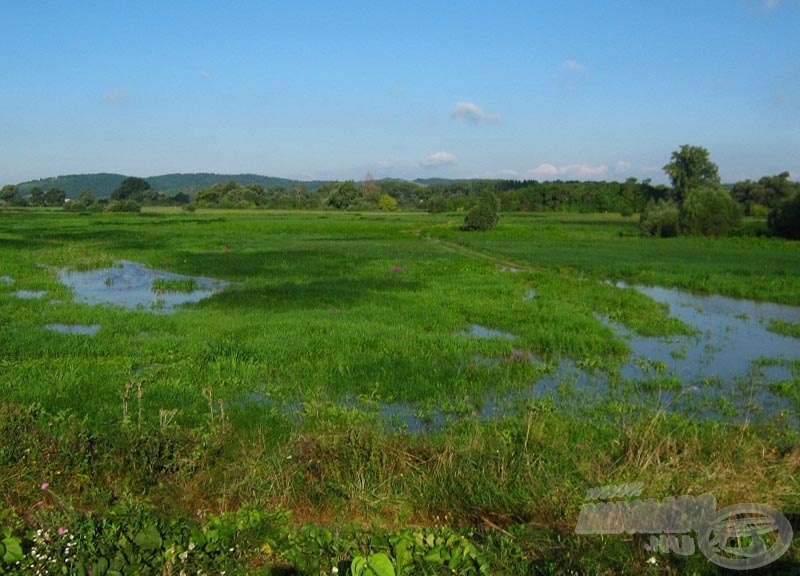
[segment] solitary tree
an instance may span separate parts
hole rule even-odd
[[[671,161],[663,168],[671,180],[673,188],[673,198],[680,207],[690,190],[706,185],[716,185],[720,183],[717,165],[710,161],[708,150],[700,146],[682,145],[679,151],[672,152]]]
[[[495,226],[499,220],[499,215],[500,203],[497,197],[490,191],[486,190],[481,195],[476,205],[469,210],[461,229],[467,231],[476,231],[489,230]]]

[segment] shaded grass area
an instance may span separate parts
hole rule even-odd
[[[458,419],[424,435],[396,431],[367,407],[402,402],[421,412],[474,413],[491,394],[524,393],[550,367],[566,357],[579,365],[612,371],[628,356],[627,344],[600,320],[604,317],[646,336],[688,333],[688,328],[669,316],[667,308],[636,292],[603,282],[614,278],[798,304],[800,261],[796,244],[769,239],[639,240],[635,222],[611,216],[516,215],[504,217],[498,229],[488,234],[461,234],[460,215],[231,212],[221,213],[119,215],[0,211],[0,288],[0,494],[3,499],[0,526],[12,529],[30,553],[37,528],[63,526],[113,557],[122,538],[138,546],[144,572],[162,569],[206,535],[196,567],[232,573],[320,573],[360,555],[385,553],[397,561],[398,542],[420,541],[411,573],[450,573],[445,565],[423,560],[435,548],[466,554],[465,540],[481,554],[462,573],[476,573],[484,561],[493,573],[640,573],[647,569],[676,573],[714,573],[704,557],[663,556],[653,569],[642,536],[576,537],[573,527],[588,488],[641,480],[652,497],[713,492],[721,505],[761,501],[795,518],[799,512],[797,431],[779,418],[756,426],[731,426],[655,411],[617,399],[574,412],[545,401],[523,401],[498,420]],[[223,292],[167,315],[74,303],[68,290],[57,282],[57,270],[101,268],[123,258],[178,273],[232,281]],[[101,325],[96,336],[56,333],[42,328],[51,323]],[[506,332],[516,338],[470,338],[463,333],[470,323]],[[19,300],[16,290],[45,290],[41,299]],[[793,398],[789,382],[777,391]],[[786,562],[799,562],[795,546]]]

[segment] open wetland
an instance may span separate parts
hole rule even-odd
[[[98,549],[127,541],[145,566],[152,551],[173,549],[209,566],[232,573],[322,573],[368,546],[442,560],[430,573],[616,573],[718,573],[704,556],[652,555],[648,535],[581,536],[574,532],[589,489],[641,481],[643,498],[713,493],[721,507],[754,501],[779,510],[797,527],[800,503],[800,256],[797,243],[770,238],[641,239],[634,220],[611,215],[509,214],[491,233],[460,232],[461,214],[231,211],[146,211],[141,214],[75,214],[43,210],[2,211],[0,217],[0,528],[24,536],[30,548],[40,524],[91,536]],[[777,565],[792,568],[800,559],[797,540]],[[93,573],[109,573],[113,555]],[[103,518],[125,519],[113,528]]]

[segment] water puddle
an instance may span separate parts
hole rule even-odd
[[[518,338],[514,334],[476,324],[469,324],[465,330],[459,333],[459,335],[483,339],[496,338],[501,338],[511,340]]]
[[[605,402],[645,408],[673,410],[699,417],[733,421],[772,419],[783,414],[793,426],[800,426],[800,409],[795,391],[800,385],[800,340],[771,332],[766,328],[772,320],[800,323],[800,308],[717,296],[700,296],[678,290],[658,287],[630,286],[618,282],[619,289],[631,288],[669,306],[670,314],[696,330],[691,336],[644,337],[605,318],[599,318],[629,344],[631,355],[613,374],[600,370],[586,370],[573,360],[565,358],[547,365],[533,354],[521,349],[506,357],[472,356],[471,363],[491,371],[506,362],[525,362],[541,366],[545,373],[526,389],[506,395],[490,393],[481,399],[481,407],[470,415],[480,419],[497,418],[514,410],[520,403],[532,398],[553,398],[558,405],[590,409]],[[447,419],[439,412],[421,419],[410,405],[386,405],[379,412],[412,432],[439,426]],[[515,335],[471,324],[461,335],[483,338],[500,337],[511,338]],[[532,288],[522,297],[527,300],[536,296]]]
[[[3,275],[1,276],[0,277],[0,284],[8,285],[12,285],[14,283],[14,279],[11,277],[7,275]]]
[[[622,326],[605,321],[620,336],[626,339],[632,351],[630,362],[622,367],[622,376],[628,378],[641,378],[649,375],[654,369],[674,375],[682,382],[690,384],[710,380],[728,381],[749,376],[755,364],[765,358],[785,361],[800,360],[800,340],[771,332],[766,327],[772,319],[800,323],[800,308],[796,307],[728,298],[719,296],[700,296],[677,290],[657,287],[631,286],[635,290],[669,306],[670,314],[695,329],[697,333],[691,336],[672,336],[665,338],[649,338],[633,334]],[[628,288],[626,284],[617,284],[622,288]],[[765,377],[769,378],[772,374],[768,372]],[[784,372],[778,376],[786,377]]]
[[[47,291],[35,290],[17,290],[14,294],[17,298],[22,299],[39,299],[43,297],[47,294]]]
[[[756,417],[770,418],[786,413],[794,425],[800,424],[797,401],[775,392],[800,386],[800,340],[771,332],[765,328],[773,320],[800,322],[800,308],[717,296],[700,296],[678,290],[658,287],[630,286],[618,282],[618,288],[631,288],[669,306],[670,314],[696,330],[695,334],[688,336],[646,337],[634,333],[623,326],[601,318],[619,336],[626,340],[631,350],[630,356],[617,373],[583,370],[571,360],[563,359],[551,373],[540,379],[526,393],[514,395],[515,399],[530,397],[559,397],[572,405],[590,406],[610,401],[675,410],[703,417],[732,420],[750,419]]]
[[[98,269],[86,271],[74,271],[63,269],[58,274],[59,281],[72,290],[75,301],[90,304],[109,304],[131,309],[140,308],[158,312],[170,311],[183,304],[200,301],[224,290],[230,284],[224,281],[208,278],[181,275],[153,269],[138,263],[127,261],[122,261],[110,268]]]
[[[100,328],[100,324],[91,324],[87,325],[79,324],[67,324],[54,323],[50,324],[47,324],[43,327],[49,330],[65,334],[76,334],[92,336],[95,335]]]

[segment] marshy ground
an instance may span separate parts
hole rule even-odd
[[[462,215],[228,211],[187,214],[162,210],[135,215],[24,211],[0,211],[0,496],[0,530],[19,543],[30,564],[33,550],[46,550],[64,564],[64,535],[75,535],[71,566],[160,570],[166,565],[256,573],[325,572],[355,557],[386,554],[400,573],[471,573],[647,572],[714,573],[717,567],[700,554],[686,557],[648,552],[648,535],[575,535],[575,526],[588,489],[639,481],[647,498],[713,493],[721,507],[746,502],[769,504],[796,523],[800,508],[800,339],[800,249],[796,243],[763,237],[640,239],[635,219],[606,215],[505,214],[498,228],[488,233],[461,233]],[[800,559],[796,544],[774,566],[789,568]],[[96,295],[123,295],[123,301],[103,302]]]

